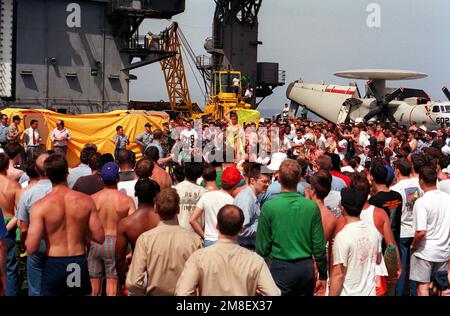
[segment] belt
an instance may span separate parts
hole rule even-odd
[[[67,147],[67,145],[62,145],[56,146],[56,145],[53,147]]]
[[[288,260],[284,259],[280,259],[273,257],[273,260],[275,260],[291,263],[298,263],[304,261],[310,260],[313,258],[311,257],[296,259],[292,259]]]

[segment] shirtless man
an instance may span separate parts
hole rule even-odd
[[[337,219],[333,213],[325,206],[324,201],[325,198],[329,193],[331,189],[331,183],[332,179],[331,174],[325,170],[321,170],[316,173],[310,178],[311,185],[311,189],[306,190],[308,197],[317,203],[320,209],[322,222],[326,241],[330,242],[334,234]]]
[[[321,170],[316,173],[310,178],[311,189],[305,189],[306,197],[314,201],[318,204],[320,210],[325,239],[327,246],[327,261],[329,266],[327,270],[331,271],[331,267],[333,262],[332,253],[332,238],[334,238],[337,219],[331,210],[325,206],[324,200],[331,190],[332,177],[329,171]],[[315,293],[316,295],[321,296],[325,295],[324,288],[323,291]]]
[[[45,174],[44,162],[49,156],[46,152],[37,157],[35,165],[36,171],[39,175],[39,181],[32,187],[23,192],[18,203],[17,208],[16,215],[19,222],[21,248],[22,252],[25,252],[25,243],[28,231],[30,220],[30,211],[34,204],[52,191],[52,184]],[[26,259],[27,268],[26,269],[27,274],[28,296],[41,296],[41,287],[42,273],[45,265],[46,257],[46,252],[45,243],[41,241],[41,246],[39,250],[27,256]]]
[[[172,181],[170,175],[163,169],[158,165],[159,156],[159,152],[157,147],[151,146],[146,150],[145,155],[149,158],[154,162],[154,167],[151,178],[149,179],[153,180],[159,184],[161,190],[172,187]]]
[[[7,171],[9,166],[9,159],[8,155],[4,153],[0,153],[0,208],[7,226],[8,234],[6,237],[7,243],[7,273],[8,285],[6,289],[6,295],[16,295],[18,289],[16,281],[17,279],[17,261],[15,256],[16,250],[16,227],[14,219],[15,209],[20,197],[21,187],[19,183],[10,179],[7,175]]]
[[[157,226],[160,220],[159,216],[154,209],[154,200],[160,191],[159,186],[154,180],[143,178],[138,180],[135,186],[135,194],[138,200],[138,209],[131,215],[120,220],[117,229],[116,256],[116,263],[119,276],[119,281],[121,292],[125,291],[125,286],[127,265],[126,256],[129,243],[131,246],[131,250],[134,251],[135,244],[139,236],[143,233]]]
[[[8,143],[4,148],[5,153],[9,156],[9,166],[7,171],[7,175],[9,179],[13,180],[18,182],[24,173],[25,172],[21,170],[14,167],[14,166],[19,164],[20,158],[20,154],[22,150],[21,144],[17,143]]]
[[[106,296],[116,296],[118,289],[118,276],[116,268],[116,264],[115,251],[116,245],[117,227],[120,220],[132,214],[135,210],[135,205],[133,199],[129,197],[124,193],[117,190],[117,183],[119,180],[119,166],[113,162],[109,162],[104,165],[101,170],[101,176],[106,187],[92,196],[99,214],[100,219],[105,231],[105,240],[103,244],[91,243],[89,254],[89,273],[91,278],[92,290],[92,295],[96,296],[100,295],[103,275],[106,277]]]
[[[41,238],[45,238],[47,259],[43,269],[41,295],[87,295],[91,293],[85,248],[87,238],[100,243],[104,241],[104,231],[93,200],[87,195],[69,189],[67,185],[68,165],[64,157],[57,154],[52,154],[44,162],[45,173],[52,183],[52,191],[45,197],[34,204],[30,213],[30,224],[26,241],[27,252],[31,254],[39,250]]]

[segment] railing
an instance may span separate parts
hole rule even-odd
[[[152,9],[150,0],[110,0],[109,6],[111,11],[122,10],[150,10]]]
[[[157,2],[158,1],[152,0],[110,0],[108,4],[108,10],[109,14],[117,12],[135,12],[144,11],[148,14],[153,14],[157,16],[165,17],[169,18],[174,15],[180,13],[184,11],[185,7],[184,1],[180,1],[173,3],[169,1],[165,2],[161,0]]]
[[[142,35],[138,36],[134,36],[128,40],[128,49],[139,50],[156,51],[160,51],[164,50],[163,45],[163,44],[160,37],[158,37],[147,35]]]
[[[200,56],[196,56],[196,64],[197,68],[202,68],[207,69],[212,67],[211,61],[211,57],[206,55],[198,55]]]

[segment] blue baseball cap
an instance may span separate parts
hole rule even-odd
[[[101,169],[101,177],[103,180],[104,181],[110,182],[118,180],[119,176],[119,165],[114,162],[107,162]]]

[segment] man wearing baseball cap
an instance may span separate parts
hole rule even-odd
[[[203,194],[197,204],[190,218],[189,222],[194,230],[204,241],[204,246],[206,247],[215,243],[218,239],[218,232],[216,228],[217,222],[217,214],[222,207],[228,204],[233,204],[234,200],[231,193],[240,183],[243,179],[243,177],[239,171],[235,166],[230,166],[223,171],[221,179],[222,189],[217,191],[210,191]],[[205,227],[204,230],[197,221],[202,215],[204,211],[205,217]]]
[[[116,266],[116,257],[115,250],[117,235],[117,226],[120,220],[131,214],[135,211],[135,204],[133,199],[117,189],[117,183],[119,180],[119,166],[113,162],[107,162],[101,169],[101,177],[105,185],[105,188],[91,196],[95,203],[101,221],[105,231],[105,240],[103,244],[92,242],[90,248],[88,259],[89,274],[91,279],[92,289],[92,295],[96,296],[100,294],[102,282],[102,278],[106,276],[106,295],[111,296],[116,296],[118,288],[118,276]]]

